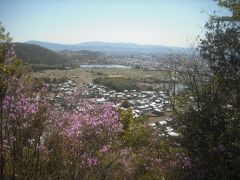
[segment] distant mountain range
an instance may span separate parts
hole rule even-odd
[[[30,41],[24,42],[28,44],[33,44],[41,46],[54,51],[60,51],[67,50],[76,51],[85,50],[94,51],[98,51],[106,53],[124,53],[122,52],[129,53],[168,53],[171,51],[187,51],[188,49],[189,48],[174,47],[158,45],[140,45],[132,43],[118,43],[98,42],[88,42],[76,44],[65,44],[53,43],[38,41],[32,41],[34,40]]]

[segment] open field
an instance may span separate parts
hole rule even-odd
[[[73,80],[80,86],[84,83],[90,82],[94,79],[94,75],[93,77],[92,73],[88,72],[83,69],[77,68],[78,69],[66,70],[47,70],[39,72],[34,72],[33,75],[35,77],[41,78],[42,77],[57,78],[55,79],[66,77],[67,79],[71,79]]]
[[[122,75],[123,77],[135,79],[152,78],[166,78],[167,76],[167,74],[162,71],[149,70],[135,69],[93,69],[90,71],[93,71],[95,73],[101,73],[107,75]]]
[[[47,70],[39,72],[35,72],[33,73],[34,77],[41,77],[60,78],[65,77],[73,80],[80,85],[84,84],[82,83],[92,82],[92,80],[98,77],[121,77],[128,78],[141,82],[153,79],[165,79],[167,78],[167,74],[165,72],[161,71],[148,70],[136,69],[89,69],[75,68],[77,69],[67,70]]]

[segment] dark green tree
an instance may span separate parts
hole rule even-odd
[[[228,8],[231,13],[231,16],[212,16],[206,26],[207,31],[205,38],[200,41],[199,49],[201,57],[208,62],[212,75],[208,83],[200,84],[201,88],[195,88],[184,92],[174,99],[174,118],[176,121],[176,130],[180,133],[179,142],[182,147],[187,153],[191,160],[191,167],[185,168],[184,179],[240,179],[240,88],[240,7],[240,2],[236,0],[218,1],[220,6]]]
[[[5,161],[4,163],[3,146],[3,129],[4,125],[3,120],[3,100],[6,95],[6,94],[8,87],[8,77],[9,77],[14,74],[18,77],[21,73],[18,69],[20,62],[20,61],[16,59],[13,44],[11,44],[12,37],[11,39],[10,34],[5,32],[5,28],[3,27],[1,23],[0,24],[0,179],[4,179],[4,167]]]

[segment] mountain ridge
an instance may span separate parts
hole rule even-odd
[[[143,45],[132,43],[124,43],[118,42],[120,43],[109,42],[105,42],[97,41],[87,42],[72,44],[67,44],[55,43],[39,41],[32,40],[30,41],[26,41],[25,43],[29,44],[33,44],[41,46],[54,51],[61,51],[66,50],[77,51],[81,50],[98,51],[107,53],[120,52],[126,52],[130,53],[133,52],[140,53],[138,52],[147,53],[167,53],[173,50],[180,51],[187,50],[190,48],[176,47],[172,46],[156,45]]]
[[[69,58],[56,52],[43,47],[38,45],[22,43],[13,43],[15,46],[16,57],[23,61],[23,63],[28,64],[38,68],[34,68],[34,69],[38,69],[40,66],[43,70],[43,66],[45,68],[61,68],[67,66],[71,66],[71,67],[75,66],[74,62],[68,59]]]

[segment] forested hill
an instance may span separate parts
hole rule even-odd
[[[55,65],[60,65],[69,64],[70,62],[66,57],[55,52],[40,46],[31,44],[21,43],[14,43],[15,45],[15,49],[17,57],[25,63],[32,64],[36,64]]]

